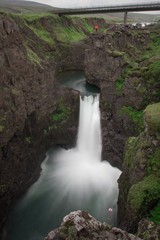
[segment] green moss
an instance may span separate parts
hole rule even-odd
[[[122,57],[124,54],[124,52],[121,52],[117,50],[116,50],[112,52],[112,56],[116,58],[117,57]]]
[[[117,91],[118,90],[122,90],[124,85],[124,81],[125,82],[123,78],[120,76],[116,79],[115,86]]]
[[[88,32],[92,32],[93,30],[92,26],[91,26],[88,24],[86,19],[84,18],[80,20],[82,20],[82,23],[84,27]]]
[[[5,127],[4,125],[0,125],[0,133],[2,133],[4,131]]]
[[[135,137],[132,137],[128,138],[125,148],[124,164],[125,167],[129,167],[130,169],[134,167],[134,162],[135,150],[135,146],[137,143],[137,138]]]
[[[85,38],[86,37],[85,33],[81,30],[82,31],[77,31],[73,26],[69,27],[64,27],[60,28],[57,26],[55,33],[56,33],[56,37],[59,41],[66,42],[76,42],[81,40]]]
[[[0,183],[0,193],[2,193],[2,194],[6,191],[7,187],[5,184]]]
[[[153,78],[158,82],[160,82],[160,60],[156,60],[148,66],[148,71],[145,72],[145,78],[150,79],[148,78]]]
[[[150,214],[149,219],[150,220],[157,224],[160,224],[160,201],[151,212],[150,210],[150,212],[149,216]]]
[[[45,18],[54,17],[54,14],[50,13],[30,13],[26,14],[22,14],[24,15],[20,14],[12,14],[12,16],[19,16],[19,17],[24,19],[29,22],[32,22],[38,20],[38,22],[41,18]]]
[[[18,89],[14,88],[12,88],[11,91],[13,95],[18,96],[20,95],[20,91]]]
[[[31,144],[32,140],[32,137],[31,136],[27,136],[26,138],[25,136],[25,141],[27,144]]]
[[[65,125],[68,119],[70,114],[70,110],[66,105],[63,99],[60,99],[58,103],[57,102],[57,106],[56,109],[54,113],[50,115],[50,120],[49,124],[45,130],[44,128],[44,134],[46,135],[51,133],[55,130],[61,130],[64,125],[64,123]]]
[[[36,65],[42,66],[41,65],[41,60],[38,56],[33,50],[26,46],[27,53],[27,57],[29,61]]]
[[[131,106],[123,106],[120,110],[120,115],[127,115],[137,126],[139,130],[143,130],[144,127],[143,122],[143,110],[137,110],[135,109]]]
[[[160,190],[160,179],[154,175],[150,175],[146,177],[141,181],[136,184],[132,185],[132,186],[129,191],[128,197],[128,201],[129,201],[132,207],[136,211],[140,210],[142,208],[147,208],[153,204],[158,198],[159,200]]]
[[[154,153],[155,154],[153,154],[149,156],[148,155],[147,164],[147,173],[149,173],[149,174],[154,172],[155,173],[159,174],[159,178],[160,176],[160,172],[158,171],[160,168],[160,147],[157,147]]]
[[[160,103],[156,103],[154,104],[148,105],[146,109],[145,110],[145,120],[148,127],[148,130],[150,134],[155,134],[158,138],[160,135]]]
[[[31,26],[33,27],[30,26],[30,27],[37,36],[38,37],[45,42],[51,45],[54,45],[55,43],[49,32],[46,31],[46,30],[39,26],[40,27],[35,27]]]

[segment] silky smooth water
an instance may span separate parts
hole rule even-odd
[[[101,139],[100,114],[99,107],[99,94],[95,95],[84,96],[80,96],[80,104],[79,127],[76,147],[68,150],[62,149],[53,149],[47,152],[46,158],[42,165],[42,169],[41,174],[37,182],[32,185],[27,192],[18,202],[11,212],[8,227],[8,240],[42,240],[46,236],[48,232],[57,227],[62,221],[63,217],[71,211],[82,209],[83,210],[87,210],[96,218],[101,221],[107,221],[115,225],[116,223],[117,205],[118,189],[117,180],[121,172],[117,168],[113,168],[107,161],[101,161],[101,150],[102,146]],[[112,212],[108,210],[112,208]]]

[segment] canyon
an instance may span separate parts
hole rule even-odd
[[[160,29],[159,24],[143,28],[130,26],[107,25],[103,19],[85,18],[60,18],[52,14],[22,15],[7,14],[1,13],[0,18],[0,53],[1,97],[0,138],[1,148],[0,173],[0,227],[4,227],[9,210],[12,204],[38,177],[40,173],[40,165],[47,149],[52,146],[59,145],[67,149],[75,145],[77,132],[79,106],[78,101],[79,95],[76,90],[58,87],[57,73],[65,71],[74,70],[84,70],[87,82],[99,87],[101,92],[100,105],[103,148],[102,157],[123,171],[119,181],[118,217],[119,227],[127,231],[135,233],[137,231],[138,223],[143,217],[152,217],[152,211],[158,209],[160,189],[159,177],[160,141],[160,59],[159,55],[160,47],[159,39]],[[93,33],[93,27],[98,20],[101,32]],[[5,240],[5,230],[0,229]],[[141,188],[141,195],[137,190]]]

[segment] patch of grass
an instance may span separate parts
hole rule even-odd
[[[31,136],[27,136],[26,138],[25,136],[25,141],[27,144],[31,144],[32,140],[32,137]]]
[[[134,167],[134,161],[135,151],[135,147],[137,143],[137,138],[135,137],[129,137],[125,147],[126,151],[125,149],[124,164],[125,167],[129,167],[130,169]]]
[[[4,131],[5,127],[4,125],[0,125],[0,133],[2,133]]]
[[[20,95],[20,91],[18,89],[14,88],[12,88],[11,91],[13,95],[18,96]]]
[[[90,26],[87,22],[85,18],[82,18],[81,20],[83,25],[86,31],[87,29],[88,32],[92,32],[93,31],[93,27]]]
[[[41,60],[38,56],[33,50],[26,46],[27,54],[27,56],[28,60],[36,65],[42,66],[41,65]]]
[[[66,42],[76,42],[84,39],[86,36],[84,32],[82,30],[78,31],[72,26],[68,28],[63,27],[61,28],[57,27],[56,32],[55,30],[56,36],[56,37],[59,41]]]
[[[116,80],[115,84],[116,90],[122,90],[124,85],[125,80],[123,80],[125,79],[121,77],[123,76],[119,76]]]
[[[67,121],[69,117],[70,111],[70,109],[66,106],[65,102],[61,99],[60,100],[57,104],[56,111],[52,114],[51,114],[50,118],[50,122],[47,128],[45,129],[44,130],[44,134],[47,135],[54,131],[54,130],[58,130],[62,128],[62,127]]]
[[[124,54],[124,52],[121,52],[117,50],[116,50],[112,52],[112,56],[116,58],[117,57],[122,57]]]
[[[42,27],[38,27],[30,26],[31,29],[37,36],[38,37],[42,40],[50,45],[54,45],[55,43],[49,32],[48,32],[44,29]]]
[[[122,115],[126,115],[138,126],[139,130],[143,130],[144,126],[143,121],[143,117],[144,113],[143,110],[137,110],[135,109],[131,106],[123,106],[120,110],[120,114]]]
[[[54,17],[54,15],[50,13],[30,13],[26,14],[14,14],[24,19],[29,22],[32,22],[38,20],[42,18],[50,17]]]
[[[150,212],[149,216],[150,214],[149,219],[150,220],[157,224],[160,224],[160,201],[151,212],[150,210]]]
[[[156,60],[148,66],[148,70],[145,71],[145,78],[150,79],[150,78],[154,78],[157,82],[160,82],[160,60]]]
[[[147,163],[147,173],[149,174],[154,172],[157,173],[158,171],[159,168],[160,170],[160,147],[157,147],[153,155],[148,156]],[[160,172],[158,173],[159,175],[160,178]]]

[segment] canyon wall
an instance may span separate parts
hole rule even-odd
[[[1,105],[0,128],[0,172],[0,226],[3,227],[8,213],[9,208],[14,199],[36,180],[40,172],[40,165],[44,157],[46,151],[51,146],[59,144],[65,147],[74,145],[76,140],[78,122],[79,102],[78,92],[71,90],[57,87],[57,73],[64,70],[72,70],[76,69],[83,70],[85,50],[87,43],[85,39],[93,28],[94,20],[59,17],[55,15],[45,13],[45,14],[18,15],[1,13],[0,18],[0,59]],[[99,20],[102,25],[106,24],[103,20]]]
[[[159,167],[158,163],[160,159],[159,148],[160,145],[159,132],[160,123],[158,119],[160,111],[159,107],[160,97],[160,51],[159,36],[160,25],[136,29],[132,26],[114,26],[108,29],[107,34],[90,34],[90,47],[86,52],[85,65],[85,69],[87,80],[92,84],[99,86],[101,90],[102,136],[103,134],[103,159],[107,159],[112,165],[119,166],[123,171],[119,181],[118,220],[120,227],[128,231],[133,232],[137,231],[138,221],[144,217],[150,217],[158,223],[159,220],[151,217],[154,211],[158,214],[159,204],[158,205],[160,186],[158,174]],[[147,104],[156,103],[159,105],[150,105],[146,108]],[[148,131],[150,127],[154,131]],[[144,111],[145,113],[145,123],[144,120]]]

